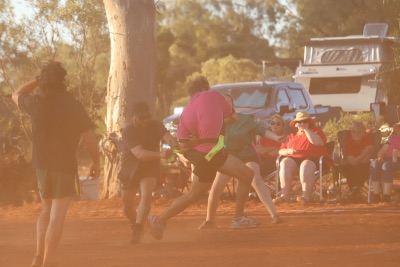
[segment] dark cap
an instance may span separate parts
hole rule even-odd
[[[143,102],[137,102],[133,104],[132,109],[132,114],[133,116],[137,116],[150,115],[149,107],[148,107],[147,103]]]

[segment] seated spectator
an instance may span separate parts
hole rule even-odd
[[[399,153],[400,147],[400,122],[398,122],[393,125],[393,132],[386,143],[382,147],[378,152],[376,160],[372,161],[370,170],[373,189],[372,202],[374,203],[381,202],[391,202],[391,195],[393,183],[393,179],[396,171],[400,171]],[[383,186],[382,189],[382,199],[380,193],[381,182]]]
[[[257,152],[259,155],[262,162],[261,171],[261,175],[266,175],[272,173],[276,168],[276,160],[279,154],[279,149],[283,142],[274,139],[262,137],[257,136],[256,147]],[[284,136],[285,126],[285,122],[282,116],[277,114],[273,114],[270,119],[270,131],[279,136]],[[285,139],[281,141],[286,141]]]
[[[274,203],[289,202],[293,176],[299,175],[302,187],[302,196],[297,198],[297,202],[305,204],[310,202],[311,197],[315,181],[315,177],[314,173],[319,165],[319,158],[322,156],[328,156],[326,145],[326,137],[321,128],[315,126],[315,122],[307,112],[298,112],[295,119],[291,121],[289,125],[297,128],[297,132],[289,135],[287,143],[282,144],[279,151],[280,155],[284,156],[280,164],[279,175],[282,192],[281,196],[274,199]]]
[[[347,202],[358,202],[362,199],[361,193],[361,189],[366,180],[369,178],[369,169],[370,161],[373,151],[372,139],[371,135],[366,133],[365,126],[360,122],[354,122],[351,127],[351,132],[350,136],[345,143],[343,147],[343,158],[339,168],[340,172],[345,176],[350,190],[345,199]]]

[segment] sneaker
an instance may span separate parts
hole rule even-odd
[[[36,255],[33,259],[31,266],[32,267],[41,267],[43,263],[43,257],[39,255]]]
[[[261,223],[252,218],[250,218],[246,216],[242,216],[242,217],[235,219],[232,220],[231,224],[231,228],[234,229],[235,229],[254,228],[259,226],[260,224]]]
[[[272,217],[271,223],[274,224],[278,224],[283,222],[283,220],[277,215],[276,215]]]
[[[214,221],[203,221],[203,223],[197,228],[200,230],[204,230],[217,228],[217,227]]]
[[[278,197],[272,200],[274,204],[278,204],[288,202],[281,196]]]
[[[381,203],[382,202],[387,203],[391,203],[391,196],[389,195],[384,194],[382,197]]]
[[[166,227],[166,225],[165,224],[161,224],[158,222],[158,218],[156,215],[152,215],[150,214],[147,219],[147,222],[150,228],[150,232],[155,239],[160,240],[163,238],[163,233]]]
[[[297,197],[296,200],[298,203],[304,204],[308,204],[311,202],[309,200],[302,196],[301,197]]]
[[[134,245],[140,243],[140,241],[144,234],[143,225],[141,224],[135,224],[137,225],[132,225],[131,230],[132,228],[131,241],[130,239],[130,244]]]
[[[372,194],[371,197],[371,203],[377,203],[381,202],[381,198],[379,194]]]

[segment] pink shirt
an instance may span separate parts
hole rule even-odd
[[[400,135],[394,134],[392,134],[389,138],[386,144],[390,145],[389,146],[384,156],[386,158],[390,158],[392,157],[393,149],[395,148],[400,150]]]
[[[224,119],[230,116],[233,112],[232,106],[225,98],[222,94],[216,91],[212,91],[208,91],[195,93],[191,98],[188,104],[181,115],[177,131],[177,136],[179,140],[190,139],[191,134],[195,136],[199,139],[210,138],[218,138],[221,132],[224,132]],[[203,152],[208,153],[215,144],[216,143],[206,143],[197,145],[194,149]]]

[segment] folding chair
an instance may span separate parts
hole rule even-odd
[[[333,163],[334,151],[335,145],[335,141],[331,141],[326,144],[326,145],[329,156],[330,157],[322,156],[320,157],[318,163],[317,169],[314,173],[314,175],[316,180],[315,185],[314,195],[318,196],[321,203],[324,199],[324,193],[323,186],[324,188],[323,178],[325,175],[332,174],[333,170],[333,166],[328,168],[324,168],[324,161],[329,161]],[[281,193],[280,186],[279,181],[280,183],[279,174],[280,162],[282,158],[282,156],[278,156],[277,160],[276,161],[275,184],[275,188],[276,196],[279,196]],[[296,184],[300,184],[300,181],[297,181]]]
[[[266,187],[270,190],[271,195],[272,199],[276,193],[276,170],[271,173],[267,175],[262,176],[262,178]]]

